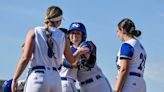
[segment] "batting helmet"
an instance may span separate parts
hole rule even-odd
[[[2,86],[3,90],[3,92],[11,92],[12,79],[5,81]]]
[[[69,33],[74,30],[75,30],[79,31],[83,33],[83,40],[86,40],[87,34],[86,29],[84,25],[85,24],[83,24],[79,22],[73,22],[70,26],[68,32]]]

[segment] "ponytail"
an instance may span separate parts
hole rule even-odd
[[[141,31],[140,30],[136,30],[135,27],[134,22],[131,20],[127,18],[126,18],[122,20],[118,23],[118,28],[123,28],[125,31],[127,35],[132,36],[139,37],[141,35]]]
[[[139,30],[135,30],[133,33],[134,36],[139,37],[141,35],[141,31]]]

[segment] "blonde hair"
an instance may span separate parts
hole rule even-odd
[[[52,25],[52,23],[56,21],[51,21],[51,19],[56,18],[63,15],[63,13],[61,9],[59,7],[55,6],[50,6],[47,10],[45,14],[45,23],[44,21],[45,26],[45,30],[49,30],[48,29],[51,23]]]

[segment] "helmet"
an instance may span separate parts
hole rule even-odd
[[[83,24],[79,22],[73,22],[70,26],[68,32],[69,33],[74,30],[77,30],[83,33],[83,37],[85,37],[82,39],[86,40],[87,34],[86,29],[84,25],[85,24]]]
[[[12,79],[5,81],[2,86],[3,90],[3,92],[11,92]]]

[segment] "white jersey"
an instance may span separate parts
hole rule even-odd
[[[60,70],[60,76],[63,77],[72,78],[70,79],[76,80],[77,78],[77,69],[75,68],[70,68],[63,66],[62,66]],[[72,45],[70,48],[72,53],[74,53],[77,49],[78,48],[74,48]],[[63,60],[66,60],[65,62],[69,63],[66,59]]]
[[[146,57],[146,53],[143,47],[140,42],[136,39],[131,39],[131,40],[124,42],[120,48],[118,53],[117,56],[117,60],[116,60],[118,71],[120,68],[120,59],[124,58],[125,59],[129,59],[130,61],[129,72],[133,72],[141,74],[143,76],[145,66],[143,65],[145,65]]]
[[[77,78],[79,82],[83,81],[94,76],[99,75],[104,76],[101,69],[96,65],[98,64],[95,64],[94,68],[91,68],[93,69],[86,71],[88,70],[82,69],[78,70],[77,74]]]
[[[63,66],[62,67],[60,71],[60,75],[61,77],[65,77],[75,80],[77,79],[77,69],[74,68],[70,69]]]
[[[61,65],[62,56],[64,52],[66,42],[65,35],[61,30],[54,28],[53,27],[49,28],[49,30],[52,34],[52,37],[51,35],[53,42],[53,51],[56,58],[56,60],[53,60],[55,59],[49,57],[48,55],[48,51],[47,38],[45,32],[45,28],[43,27],[36,27],[35,30],[35,39],[34,37],[35,41],[35,44],[33,56],[31,60],[32,61],[30,67],[37,66],[46,66],[55,67],[59,67],[60,63]]]

